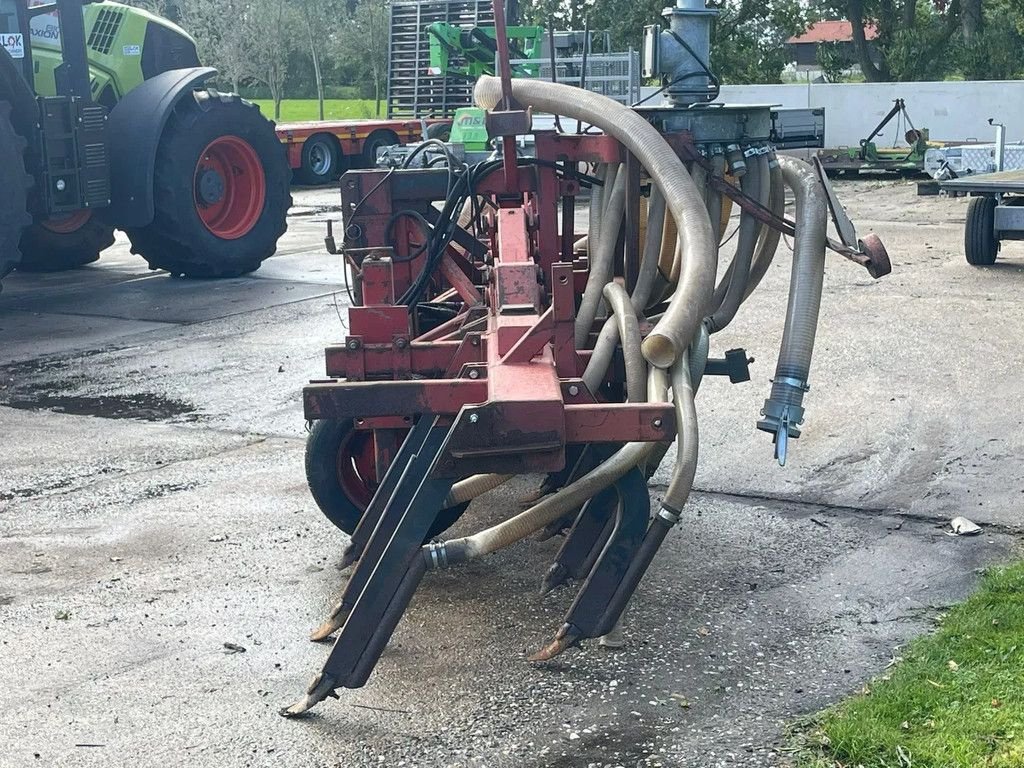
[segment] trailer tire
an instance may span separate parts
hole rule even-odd
[[[361,160],[364,168],[372,168],[376,166],[377,154],[379,150],[385,147],[392,146],[400,143],[399,137],[393,131],[387,130],[378,130],[370,134],[363,145]]]
[[[373,473],[373,468],[366,460],[369,447],[369,462],[372,462],[372,437],[370,432],[355,430],[350,420],[317,420],[313,425],[308,435],[305,452],[305,471],[311,494],[325,517],[338,528],[350,535],[354,532],[372,496],[376,478],[368,476]],[[442,533],[457,521],[469,506],[469,502],[442,509],[427,535],[428,540]]]
[[[155,217],[149,226],[127,230],[134,253],[142,254],[152,269],[163,269],[175,276],[194,278],[236,277],[255,270],[276,251],[277,242],[287,229],[286,216],[291,204],[290,188],[291,172],[286,153],[275,132],[273,123],[262,116],[257,106],[234,95],[210,90],[192,92],[178,103],[161,136],[155,163]]]
[[[345,157],[336,138],[330,134],[323,133],[310,136],[303,144],[301,155],[301,164],[296,173],[297,178],[300,183],[312,186],[319,186],[328,184],[339,178],[344,169],[343,165]]]
[[[444,142],[448,142],[451,136],[452,122],[441,122],[439,123],[434,123],[428,126],[425,133],[427,139],[435,139]]]
[[[968,210],[965,229],[965,253],[968,264],[979,266],[990,266],[995,263],[1000,245],[994,233],[994,214],[997,203],[994,197],[986,196],[980,196],[971,198]]]
[[[20,243],[23,230],[32,222],[28,212],[28,190],[32,185],[33,179],[25,172],[24,157],[27,141],[15,131],[11,119],[11,105],[5,101],[0,101],[0,280],[21,263]]]
[[[102,222],[87,209],[62,218],[56,218],[36,223],[24,231],[21,241],[22,259],[19,270],[25,272],[59,272],[83,266],[98,260],[102,251],[115,243],[113,228]]]

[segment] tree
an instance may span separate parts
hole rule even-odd
[[[325,120],[325,97],[323,71],[323,60],[330,43],[330,32],[333,18],[336,18],[336,4],[328,0],[294,0],[297,4],[313,68],[318,103],[319,119]]]
[[[778,82],[783,69],[788,62],[784,47],[785,40],[805,26],[803,5],[797,0],[778,0],[769,4],[758,0],[719,0],[708,4],[720,11],[712,30],[712,55],[711,68],[722,82]],[[523,12],[536,23],[547,25],[549,17],[561,24],[571,24],[574,29],[582,28],[584,17],[589,18],[591,30],[607,30],[611,32],[613,49],[624,50],[641,46],[644,26],[655,24],[668,25],[662,14],[667,3],[663,0],[639,0],[629,3],[618,0],[592,0],[592,4],[579,0],[536,0]]]
[[[256,31],[253,26],[248,3],[243,0],[189,0],[176,3],[181,25],[195,38],[201,62],[218,69],[221,79],[230,83],[233,91],[238,92],[242,85],[256,78],[259,72],[258,62],[259,56]]]
[[[239,21],[248,28],[253,43],[254,67],[253,78],[267,87],[274,104],[274,120],[280,120],[285,81],[287,77],[290,57],[297,44],[297,21],[293,6],[281,0],[249,0],[244,10],[244,17]]]
[[[370,89],[375,102],[375,115],[380,116],[383,97],[387,85],[390,17],[388,0],[359,0],[354,10],[345,19],[336,38],[339,55],[370,84]]]

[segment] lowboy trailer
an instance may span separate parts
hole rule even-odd
[[[277,126],[277,135],[286,148],[294,179],[300,183],[312,185],[328,184],[336,180],[348,169],[374,167],[379,150],[388,146],[417,143],[427,138],[447,140],[452,124],[451,119],[427,119],[423,120],[355,120],[284,123]]]

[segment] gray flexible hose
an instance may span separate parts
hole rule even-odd
[[[625,370],[627,397],[628,401],[634,403],[645,402],[647,397],[647,366],[641,352],[641,334],[636,312],[624,287],[620,284],[613,281],[604,286],[603,295],[611,308],[618,330],[618,335],[621,340]]]
[[[661,505],[674,513],[679,514],[686,502],[692,489],[698,458],[699,430],[694,400],[695,393],[692,385],[689,353],[685,351],[671,369],[672,393],[676,411],[677,433],[677,456],[671,479]]]
[[[747,284],[760,229],[760,224],[754,216],[744,210],[740,216],[739,237],[734,257],[716,293],[715,298],[721,293],[721,302],[705,323],[711,333],[719,332],[729,325],[734,318],[742,302]],[[767,161],[760,155],[748,167],[748,171],[740,178],[741,192],[763,203],[767,201],[760,197],[762,176],[767,177]],[[712,307],[717,303],[713,298]]]
[[[650,363],[660,368],[669,368],[689,344],[705,315],[713,293],[717,266],[715,240],[705,206],[684,165],[666,141],[650,123],[636,112],[606,97],[566,85],[537,80],[513,79],[511,96],[518,102],[541,111],[589,121],[623,144],[650,173],[654,184],[659,187],[678,226],[684,228],[684,250],[678,286],[662,319],[642,343],[643,354]],[[486,108],[493,108],[501,99],[501,84],[497,78],[485,76],[478,80],[475,90],[476,103]]]
[[[777,250],[782,233],[774,227],[765,227],[764,233],[753,262],[745,293],[744,300],[749,297],[760,283],[771,264]],[[769,175],[769,199],[768,206],[776,217],[781,218],[785,212],[785,187],[782,171],[776,157],[773,152],[768,159]]]
[[[639,273],[630,301],[638,316],[642,316],[657,282],[658,276],[658,266],[665,223],[665,200],[655,186],[649,200],[648,225]],[[590,359],[582,378],[589,391],[596,393],[602,383],[613,358],[620,336],[618,323],[615,317],[611,317],[605,323],[594,346]]]
[[[762,420],[758,422],[758,428],[776,434],[776,457],[784,464],[788,437],[799,437],[799,425],[803,419],[802,401],[806,391],[817,326],[823,284],[827,219],[827,201],[823,187],[809,164],[783,155],[779,160],[786,185],[793,191],[796,203],[796,230],[791,279],[786,320],[779,357],[769,399],[765,401]]]
[[[613,278],[615,265],[615,252],[618,241],[618,234],[625,212],[626,174],[617,174],[610,192],[606,194],[606,202],[599,231],[599,240],[590,252],[592,257],[589,261],[589,274],[575,322],[575,344],[577,349],[585,349],[601,302],[603,287]]]
[[[518,541],[548,525],[581,505],[617,481],[646,459],[657,444],[635,442],[627,444],[589,473],[551,495],[544,498],[531,508],[501,523],[471,536],[449,541],[444,544],[448,564],[453,564],[488,554]],[[663,370],[652,368],[648,388],[656,401],[665,402],[668,397],[668,376]]]
[[[721,219],[723,202],[721,193],[712,185],[711,180],[707,179],[705,192],[708,215],[713,231],[716,251],[721,239]],[[719,154],[712,157],[712,176],[719,179],[723,179],[727,169],[727,162],[724,155]]]

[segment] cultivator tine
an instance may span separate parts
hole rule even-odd
[[[449,432],[434,421],[419,450],[404,469],[389,503],[368,541],[345,592],[343,603],[348,606],[340,633],[321,673],[317,676],[302,700],[280,713],[287,717],[300,716],[340,687],[353,688],[362,686],[371,672],[425,572],[425,564],[420,553],[422,543],[434,522],[453,483],[452,478],[437,478],[431,476]]]
[[[545,595],[571,578],[578,579],[588,574],[615,525],[614,511],[617,505],[617,494],[611,489],[590,500],[584,505],[542,583],[541,594]]]
[[[432,431],[431,419],[420,419],[407,436],[400,449],[352,536],[352,541],[345,553],[355,552],[352,562],[359,561],[379,526],[397,519],[409,503],[416,488],[406,481],[406,477],[414,465],[424,463],[416,461]],[[317,642],[327,639],[343,625],[356,597],[364,586],[369,574],[357,568],[345,588],[342,598],[325,621],[309,635],[312,641]],[[379,541],[375,550],[380,551],[387,542]]]
[[[344,552],[340,568],[344,569],[358,560],[385,510],[400,481],[402,472],[422,445],[431,428],[431,420],[422,417],[408,433],[393,461],[352,535],[349,543]]]
[[[625,605],[639,582],[638,577],[627,592],[623,589],[647,538],[650,503],[646,484],[642,471],[634,469],[592,501],[614,508],[614,526],[608,538],[554,640],[531,657],[531,661],[545,661],[555,657],[582,639],[604,636],[614,628]]]

